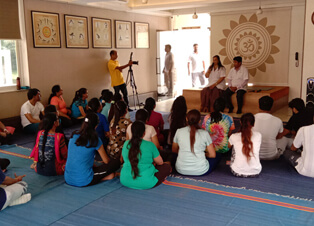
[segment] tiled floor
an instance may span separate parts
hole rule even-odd
[[[290,110],[288,106],[287,106],[280,109],[273,113],[273,115],[279,118],[284,122],[287,122],[291,116],[292,114],[291,108]],[[155,110],[157,111],[170,112],[172,104],[175,99],[176,98],[172,98],[172,99],[165,100],[163,101],[159,101],[157,102]],[[237,118],[241,117],[241,115],[234,113],[232,113],[228,115],[230,115],[233,117],[237,117]]]

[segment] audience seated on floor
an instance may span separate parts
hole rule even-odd
[[[121,184],[127,187],[135,189],[148,189],[160,185],[171,172],[171,168],[170,164],[164,163],[160,155],[158,150],[155,145],[151,142],[147,141],[143,139],[145,131],[145,124],[141,121],[135,121],[131,127],[132,138],[124,143],[122,151],[122,156],[124,163],[121,171],[120,180]]]
[[[71,107],[71,116],[74,118],[80,118],[85,117],[86,113],[87,100],[88,96],[88,90],[85,88],[81,88],[75,92],[75,96],[72,102]]]
[[[188,122],[186,127],[177,130],[173,140],[172,149],[173,153],[178,153],[178,156],[175,165],[177,172],[184,175],[188,175],[199,176],[208,174],[212,172],[215,168],[219,162],[221,158],[221,154],[219,153],[216,154],[212,141],[208,132],[200,128],[199,123],[200,123],[201,115],[198,110],[195,109],[188,112],[187,117]]]
[[[6,144],[10,144],[11,143],[11,139],[13,134],[12,133],[14,132],[15,128],[11,127],[6,127],[0,120],[0,145]]]
[[[107,147],[107,152],[110,157],[111,158],[116,159],[120,159],[123,146],[123,145],[126,140],[126,131],[128,126],[132,123],[130,119],[128,119],[125,117],[127,113],[127,106],[125,102],[121,100],[113,104],[114,112],[114,117],[110,124],[110,130],[109,143]]]
[[[59,86],[61,85],[54,85],[52,88],[52,92],[48,100],[48,103],[55,106],[58,112],[58,115],[61,120],[62,127],[65,128],[70,127],[72,124],[71,117],[70,119],[71,114],[71,110],[66,107],[66,104],[63,98],[63,89]]]
[[[300,128],[297,133],[292,145],[291,150],[287,150],[283,153],[285,157],[297,171],[301,175],[310,177],[314,177],[314,163],[313,165],[314,157],[314,125],[308,125],[310,126],[305,126]]]
[[[261,160],[271,160],[278,159],[282,155],[286,148],[284,144],[283,148],[279,145],[282,144],[281,139],[276,140],[279,135],[283,132],[283,124],[281,120],[277,117],[273,116],[270,112],[273,105],[273,99],[269,96],[264,96],[259,99],[259,106],[260,112],[255,115],[255,123],[253,129],[255,131],[261,133],[262,137],[262,141],[259,155]]]
[[[145,133],[143,139],[144,140],[149,141],[154,143],[158,150],[160,150],[164,149],[160,146],[155,128],[153,126],[147,125],[148,113],[146,109],[138,109],[135,116],[136,121],[140,121],[144,123],[145,125]],[[132,124],[130,124],[127,128],[126,140],[130,140],[132,137],[132,133],[131,128]]]
[[[255,120],[253,113],[247,113],[242,116],[240,120],[241,124],[240,132],[231,135],[229,139],[229,147],[233,146],[230,167],[232,172],[234,176],[241,177],[256,177],[261,173],[262,168],[259,157],[260,146],[262,141],[262,135],[258,132],[251,130],[254,126]]]
[[[0,172],[0,185],[6,185],[6,187],[0,187],[0,209],[1,211],[5,209],[7,207],[26,203],[31,200],[31,194],[29,193],[25,194],[26,191],[28,186],[26,182],[22,181],[22,180],[25,176],[26,175],[18,176],[15,173],[15,178],[10,178],[12,177],[6,176],[1,170]]]
[[[225,102],[223,98],[217,98],[214,104],[214,112],[211,113],[205,116],[205,117],[202,124],[202,128],[209,132],[213,144],[216,152],[221,153],[225,153],[229,151],[228,143],[229,137],[231,133],[235,128],[234,122],[232,117],[228,115],[223,113],[223,111],[225,108]]]
[[[109,140],[109,124],[105,116],[100,113],[102,109],[102,107],[100,101],[96,98],[92,98],[88,103],[89,110],[87,111],[91,111],[95,113],[96,113],[99,119],[99,123],[97,127],[96,126],[96,131],[98,135],[98,136],[102,141],[103,145],[105,149],[106,150]]]
[[[47,113],[44,117],[42,123],[42,129],[38,133],[35,145],[31,154],[30,157],[34,158],[34,162],[31,167],[39,174],[46,176],[64,175],[65,167],[67,156],[67,148],[64,135],[61,133],[57,133],[56,130],[59,125],[59,121],[58,116],[54,113]]]
[[[28,100],[27,102],[26,102],[22,105],[20,114],[21,118],[21,123],[25,132],[28,133],[37,133],[40,121],[40,116],[41,112],[43,115],[44,107],[40,101],[41,99],[41,95],[39,90],[35,88],[31,89],[29,89],[27,94]]]
[[[296,134],[301,127],[313,124],[313,112],[309,111],[306,109],[304,101],[300,98],[295,98],[289,102],[289,108],[291,108],[293,114],[284,128],[284,131],[276,138],[280,139],[278,142],[280,147],[286,148],[290,148],[293,142],[293,140]]]
[[[111,104],[108,116],[108,122],[111,123],[111,122],[114,117],[114,106],[115,106],[114,104],[120,101],[124,101],[120,93],[116,92],[118,93],[115,93],[111,102]],[[127,114],[126,112],[125,118],[130,119],[130,115],[128,111],[127,110]]]
[[[67,184],[74,186],[80,187],[92,185],[96,184],[104,180],[109,180],[115,178],[115,171],[119,169],[120,165],[119,160],[110,159],[107,155],[101,140],[97,135],[96,128],[99,122],[97,114],[93,113],[87,113],[85,118],[79,131],[75,131],[72,136],[69,142],[68,152],[68,156],[66,164],[64,177]],[[94,166],[94,157],[97,150],[103,162],[100,166]]]
[[[147,110],[148,114],[148,118],[147,125],[150,125],[154,127],[157,133],[158,140],[161,146],[162,145],[163,147],[165,140],[165,138],[163,132],[162,134],[164,127],[164,121],[162,115],[154,110],[156,106],[156,101],[151,97],[150,97],[146,99],[144,108]]]
[[[180,96],[175,99],[171,108],[169,119],[170,128],[167,141],[167,144],[172,145],[174,136],[175,136],[177,129],[179,129],[185,127],[187,124],[186,119],[187,107],[185,98],[182,96]]]
[[[107,121],[108,119],[109,112],[112,104],[112,102],[111,104],[113,97],[113,93],[111,91],[107,90],[103,90],[101,98],[102,108],[103,106],[101,113],[102,114],[106,117]]]

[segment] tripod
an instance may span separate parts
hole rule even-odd
[[[136,105],[137,107],[135,100],[135,95],[136,93],[137,103],[139,107],[139,109],[141,104],[140,104],[138,95],[137,88],[133,72],[132,68],[132,64],[130,67],[129,65],[129,68],[126,81],[126,85],[130,84],[132,88],[133,95],[133,99],[135,108],[136,110]]]

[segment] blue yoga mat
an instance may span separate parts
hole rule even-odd
[[[135,190],[124,187],[114,191],[54,223],[53,225],[156,225],[313,225],[314,221],[314,217],[313,213],[298,210],[239,198],[231,197],[195,190],[162,184],[155,188],[148,190]],[[302,206],[314,207],[314,202],[287,198],[279,196],[241,189],[236,189],[200,182],[190,181],[186,179],[169,178],[169,181],[191,185],[195,185],[201,188],[207,188],[212,189],[218,192],[228,192],[236,194],[245,195],[263,199]]]

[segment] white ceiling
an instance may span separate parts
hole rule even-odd
[[[75,4],[100,8],[130,12],[146,14],[165,16],[177,15],[184,14],[192,14],[196,10],[197,13],[211,13],[227,11],[244,10],[248,10],[257,9],[260,5],[264,9],[268,8],[287,7],[287,6],[304,5],[306,0],[45,0],[43,1],[65,2],[63,3]],[[142,3],[146,1],[148,3]]]

